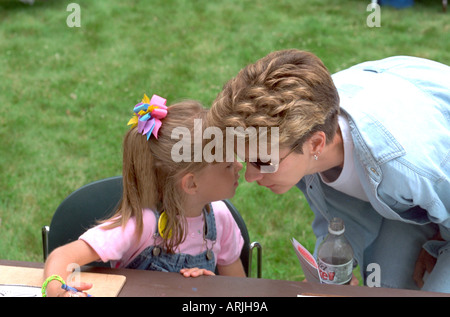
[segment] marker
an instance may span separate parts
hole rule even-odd
[[[78,290],[78,289],[71,287],[66,284],[62,284],[61,288],[67,291],[71,291],[76,293],[81,291]],[[91,297],[91,295],[87,294],[88,297]]]

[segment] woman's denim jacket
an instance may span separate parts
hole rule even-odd
[[[313,223],[313,229],[318,239],[316,248],[327,232],[327,220],[334,216],[342,217],[347,226],[346,234],[354,248],[357,260],[362,261],[363,251],[377,236],[382,217],[417,224],[434,223],[438,225],[442,236],[446,241],[450,239],[450,67],[442,64],[419,58],[400,56],[377,61],[363,63],[332,75],[339,93],[342,113],[348,118],[354,145],[354,155],[355,167],[370,203],[353,198],[337,191],[322,183],[317,174],[305,176],[297,185],[304,193],[316,217]],[[436,255],[439,248],[447,242],[436,243],[429,242],[425,248]]]

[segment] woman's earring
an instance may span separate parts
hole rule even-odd
[[[313,155],[313,156],[316,161],[318,160],[318,156],[320,153],[321,152],[316,152],[318,153]]]

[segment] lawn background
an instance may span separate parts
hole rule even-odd
[[[439,0],[416,0],[413,7],[401,10],[390,7],[381,7],[381,27],[368,27],[366,20],[371,12],[367,10],[369,0],[163,0],[120,0],[36,1],[32,6],[15,0],[0,1],[0,259],[42,261],[41,227],[50,223],[52,215],[60,202],[75,189],[89,182],[121,173],[121,144],[132,107],[145,93],[162,95],[171,103],[187,98],[196,99],[209,107],[224,83],[246,65],[275,50],[297,48],[310,51],[319,56],[333,73],[360,62],[395,55],[414,55],[450,64],[449,13],[443,13]],[[295,188],[283,195],[275,195],[267,189],[248,183],[241,176],[241,183],[233,200],[246,221],[252,241],[259,241],[263,247],[263,277],[273,279],[303,280],[303,274],[289,241],[293,236],[312,251],[315,240],[311,230],[312,214],[301,193]],[[70,13],[66,9],[70,2],[79,3],[81,10],[81,27],[67,27],[66,19]]]

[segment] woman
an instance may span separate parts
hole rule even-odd
[[[317,237],[316,248],[326,234],[328,220],[335,216],[343,219],[346,225],[346,235],[353,247],[356,259],[365,279],[367,264],[377,263],[381,271],[381,286],[450,292],[450,105],[450,67],[433,61],[411,57],[393,57],[378,61],[362,63],[331,76],[319,58],[310,53],[297,50],[285,50],[272,53],[243,69],[226,84],[211,108],[210,116],[211,124],[222,127],[279,127],[279,160],[270,162],[247,159],[246,179],[267,187],[279,195],[296,186],[301,189],[315,214],[313,229]],[[268,165],[274,167],[275,173],[261,173],[261,168]],[[423,277],[425,271],[431,272],[424,284]]]

